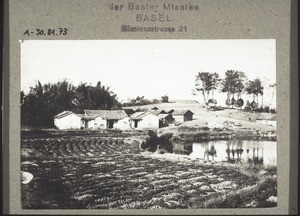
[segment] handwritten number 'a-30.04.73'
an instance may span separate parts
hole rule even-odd
[[[68,29],[66,28],[60,28],[56,29],[45,29],[47,30],[41,29],[35,29],[35,31],[31,31],[28,29],[22,34],[25,35],[30,36],[32,35],[43,36],[47,35],[51,36],[51,35],[55,36],[56,35],[67,35],[68,33]]]

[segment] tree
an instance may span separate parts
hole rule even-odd
[[[21,106],[21,123],[24,124],[34,126],[49,126],[53,125],[53,116],[59,112],[66,110],[71,110],[74,106],[70,101],[74,95],[74,86],[65,80],[62,81],[55,84],[49,84],[42,85],[38,80],[34,87],[31,87],[29,92],[27,95],[21,92],[22,99]]]
[[[220,81],[219,76],[217,73],[205,72],[198,72],[197,76],[196,74],[195,85],[195,91],[194,95],[196,92],[200,92],[203,96],[205,107],[207,108],[209,96],[212,91],[212,98],[214,98],[214,90],[216,90]]]
[[[246,85],[245,91],[249,94],[252,94],[253,96],[253,101],[254,103],[256,98],[256,105],[258,108],[258,95],[263,95],[264,86],[263,88],[262,83],[260,79],[258,78],[254,79],[253,81],[249,80]]]
[[[152,100],[152,101],[148,99],[147,99],[143,96],[138,96],[135,98],[130,98],[127,100],[128,101],[122,104],[124,106],[137,106],[151,104],[156,103],[159,101],[156,99]]]
[[[165,95],[161,97],[163,103],[168,103],[169,99],[170,98],[166,95]]]
[[[21,121],[22,125],[45,127],[53,127],[53,117],[59,113],[68,110],[73,111],[78,113],[83,112],[84,109],[113,109],[119,107],[119,102],[117,101],[117,97],[108,87],[102,86],[99,81],[95,87],[84,83],[77,87],[65,80],[55,83],[48,83],[43,85],[38,81],[33,88],[32,86],[28,94],[21,92]]]
[[[214,110],[215,109],[217,104],[217,100],[212,98],[208,100],[208,109],[213,109]]]
[[[242,93],[245,86],[244,87],[244,83],[246,79],[245,73],[240,71],[231,70],[227,70],[225,73],[225,77],[222,81],[221,84],[222,88],[221,91],[223,92],[227,92],[227,97],[226,102],[225,102],[229,110],[229,106],[234,104],[236,100],[235,100],[234,96],[237,92],[237,98],[240,99]],[[232,99],[230,99],[230,98],[232,94]]]

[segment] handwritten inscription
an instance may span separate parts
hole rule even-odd
[[[23,36],[30,36],[34,35],[39,36],[64,36],[68,34],[68,29],[66,28],[49,28],[47,29],[32,29],[34,30],[27,29],[24,31]]]

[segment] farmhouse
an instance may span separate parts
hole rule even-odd
[[[131,126],[132,128],[143,129],[156,129],[161,127],[163,123],[162,122],[159,117],[154,114],[155,113],[147,112],[136,112],[130,117],[131,119]]]
[[[124,110],[84,110],[85,112],[85,116],[89,117],[89,119],[85,117],[82,118],[86,119],[86,128],[103,129],[111,128],[118,129],[122,130],[131,129],[130,124],[130,119]]]
[[[178,122],[182,123],[186,121],[190,121],[193,120],[193,115],[194,113],[189,110],[174,110],[172,113],[172,115],[175,121]]]
[[[162,122],[165,126],[174,122],[174,119],[171,114],[165,113],[167,114],[161,114],[157,115]]]
[[[59,129],[79,129],[83,127],[84,125],[84,120],[83,122],[82,117],[80,114],[76,114],[71,111],[64,111],[54,116],[54,125]]]

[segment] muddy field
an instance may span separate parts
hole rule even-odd
[[[164,159],[162,154],[158,157],[153,157],[153,153],[145,153],[139,148],[140,141],[126,138],[82,137],[48,138],[30,138],[22,139],[21,171],[30,172],[34,177],[30,183],[21,186],[22,193],[22,207],[26,209],[105,209],[109,208],[124,209],[181,208],[217,208],[260,207],[272,207],[277,205],[276,174],[276,167],[266,168],[231,166],[227,166],[223,164],[213,164],[190,160],[170,160]]]

